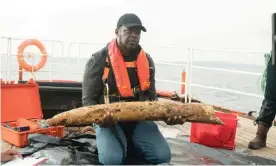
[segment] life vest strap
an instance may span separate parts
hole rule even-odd
[[[106,59],[104,71],[102,78],[103,81],[105,82],[107,80],[109,71],[110,70],[110,66],[107,56]],[[137,68],[137,66],[136,61],[133,61],[129,62],[125,62],[126,68]]]
[[[140,86],[135,86],[135,87],[131,89],[133,93],[135,96],[139,94],[141,91],[141,90]],[[111,94],[108,96],[113,96],[120,97],[120,96],[119,92],[115,92]]]
[[[137,68],[137,66],[136,61],[131,61],[133,62],[125,62],[126,68]]]

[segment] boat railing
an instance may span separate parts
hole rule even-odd
[[[262,51],[241,50],[234,50],[218,49],[214,49],[194,48],[190,48],[190,50],[188,56],[188,74],[188,94],[190,97],[192,94],[192,87],[197,87],[201,88],[214,90],[228,92],[243,95],[249,96],[251,97],[264,98],[264,96],[262,95],[246,92],[236,90],[232,89],[225,88],[221,88],[207,85],[199,84],[192,83],[193,72],[193,68],[208,70],[224,72],[239,74],[257,76],[262,76],[262,73],[252,72],[245,71],[239,70],[233,70],[223,68],[209,67],[200,66],[194,65],[193,64],[194,55],[195,51],[213,51],[224,52],[243,53],[251,53],[249,54],[255,53],[264,55],[266,53]],[[189,98],[189,102],[191,102],[191,97]]]
[[[236,50],[232,50],[212,49],[205,49],[189,48],[189,52],[186,64],[180,64],[164,62],[155,62],[155,64],[159,64],[163,65],[172,66],[184,67],[186,68],[186,72],[187,78],[185,82],[176,81],[163,79],[159,79],[157,78],[156,82],[163,82],[181,85],[185,85],[185,96],[185,103],[187,100],[187,96],[190,96],[189,97],[188,101],[191,102],[192,92],[192,87],[197,87],[201,88],[214,90],[227,92],[239,94],[254,97],[261,98],[262,100],[263,96],[263,95],[245,92],[237,90],[229,89],[225,88],[221,88],[213,86],[192,83],[193,71],[192,69],[195,68],[199,69],[215,71],[232,73],[248,75],[257,76],[262,76],[262,73],[253,72],[238,70],[228,69],[224,68],[210,67],[195,65],[193,65],[193,51],[196,50],[202,50],[206,51],[210,50],[215,51],[222,51],[227,52],[227,51],[231,52],[252,53],[259,53],[264,54],[264,52],[260,51],[254,51]]]
[[[215,49],[193,48],[188,48],[177,46],[178,50],[179,49],[187,50],[187,55],[184,64],[183,62],[179,63],[172,62],[156,61],[155,64],[157,65],[174,66],[183,67],[186,73],[187,77],[185,82],[156,78],[156,82],[170,83],[172,84],[185,85],[185,100],[191,102],[192,92],[192,87],[195,87],[207,89],[227,92],[259,98],[263,98],[263,95],[240,91],[238,90],[223,88],[208,85],[200,84],[196,84],[192,82],[193,73],[193,69],[199,69],[206,70],[240,74],[256,76],[261,76],[262,73],[251,72],[247,71],[237,70],[215,67],[209,67],[197,65],[194,65],[194,57],[195,51],[218,51],[222,52],[245,53],[254,53],[263,54],[266,52],[262,51],[238,50]],[[63,74],[68,73],[68,69],[73,65],[77,65],[77,70],[73,71],[70,71],[70,74],[76,74],[80,77],[75,81],[81,81],[84,70],[83,71],[84,66],[81,62],[81,60],[87,61],[87,55],[98,50],[106,44],[96,43],[79,43],[75,42],[68,45],[67,56],[64,56],[65,52],[63,42],[59,41],[51,40],[39,40],[43,42],[49,42],[52,48],[48,56],[51,58],[57,57],[60,58],[60,62],[46,62],[50,67],[47,69],[41,69],[41,70],[31,74],[31,76],[35,75],[37,72],[48,73],[48,77],[50,81],[56,79],[51,75],[54,73],[60,73],[57,79],[62,79]],[[8,80],[11,80],[11,75],[18,74],[19,69],[11,69],[11,65],[19,65],[15,59],[13,62],[11,57],[16,57],[16,53],[13,53],[11,48],[12,46],[12,41],[22,41],[27,39],[16,38],[2,37],[0,38],[7,41],[6,52],[1,54],[1,64],[5,62],[2,61],[2,57],[6,57],[7,68],[4,70],[1,69],[1,78]],[[61,52],[57,55],[53,49],[54,44],[59,44]],[[59,66],[59,69],[54,69],[50,66],[55,65]],[[86,52],[81,49],[85,46],[89,48],[83,50],[88,51]],[[35,58],[33,57],[40,53],[32,54],[31,58]],[[74,63],[70,63],[68,59],[72,59]],[[4,78],[2,73],[6,73],[5,78]],[[169,45],[166,49],[170,49]],[[93,47],[95,49],[90,49]],[[34,66],[34,61],[32,61]],[[15,46],[18,47],[18,45]]]
[[[77,58],[77,72],[81,74],[83,74],[83,71],[81,71],[81,61],[80,63],[81,58],[85,58],[80,55],[86,55],[86,57],[91,54],[91,50],[89,48],[88,51],[84,53],[81,51],[83,51],[82,47],[83,48],[87,47],[85,46],[92,47],[98,46],[92,50],[96,50],[99,49],[104,46],[104,44],[98,43],[90,43],[84,42],[80,43],[76,42],[71,42],[70,44],[69,42],[68,51],[68,58]],[[75,54],[72,54],[72,53],[75,49]],[[73,56],[76,55],[76,57]]]
[[[25,38],[17,38],[5,37],[1,37],[0,43],[1,63],[1,76],[0,78],[6,80],[13,80],[12,75],[14,75],[18,76],[20,72],[24,72],[25,74],[27,73],[30,77],[34,77],[35,76],[35,72],[26,72],[24,69],[19,69],[19,65],[16,59],[17,54],[17,50],[18,46],[24,41],[29,39]],[[56,52],[55,50],[58,45],[59,48],[60,62],[55,62],[63,68],[64,60],[63,62],[64,56],[64,44],[63,42],[58,40],[53,40],[41,39],[38,41],[41,41],[46,48],[48,58],[54,57]],[[37,51],[39,49],[32,47],[34,48],[30,51],[24,51],[23,57],[31,60],[31,62],[27,62],[32,65],[36,65],[36,63],[34,62],[36,58],[40,58],[41,54],[41,53]],[[36,72],[44,73],[47,72],[49,75],[49,79],[51,79],[51,74],[54,72],[61,72],[56,70],[52,70],[52,65],[56,63],[52,62],[48,63],[47,61],[47,65],[49,65],[49,69],[45,69],[37,71]],[[5,68],[6,66],[6,69],[2,69]],[[11,68],[14,67],[14,69]]]

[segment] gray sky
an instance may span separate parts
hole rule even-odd
[[[22,37],[44,39],[51,39],[62,40],[68,42],[72,41],[81,42],[106,43],[114,37],[114,31],[118,18],[123,14],[127,12],[132,12],[138,15],[148,30],[148,32],[142,34],[141,45],[153,56],[155,60],[184,60],[182,54],[184,49],[174,48],[159,48],[158,45],[180,45],[184,47],[214,48],[225,49],[234,49],[270,51],[271,47],[271,14],[276,11],[276,0],[141,0],[137,1],[125,0],[41,0],[1,0],[0,3],[1,8],[0,13],[0,36]],[[250,59],[253,63],[263,63],[263,54],[254,54],[254,57]],[[232,53],[228,58],[238,61],[244,61],[249,58],[240,57],[240,55],[235,57]],[[198,53],[198,57],[210,59],[208,56],[202,57],[204,53]],[[83,52],[82,57],[89,57],[91,54]]]

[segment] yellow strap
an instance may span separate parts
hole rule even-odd
[[[126,67],[129,68],[136,68],[137,66],[136,61],[131,61],[133,62],[125,62]]]
[[[107,79],[109,71],[109,69],[110,68],[106,67],[104,69],[103,77],[102,75],[102,80],[105,81]],[[108,62],[108,58],[106,56],[106,62]]]
[[[129,68],[136,68],[137,66],[136,61],[131,61],[133,62],[125,62],[126,67]],[[108,75],[110,69],[107,67],[106,68],[105,66],[103,75],[102,80],[105,81],[107,79]],[[108,62],[108,58],[106,56],[106,62]]]

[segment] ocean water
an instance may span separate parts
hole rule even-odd
[[[208,70],[204,69],[193,68],[192,84],[197,84],[214,87],[223,88],[255,94],[263,96],[263,94],[258,83],[260,76],[253,75],[249,75],[225,72]],[[191,90],[192,92],[192,96],[204,102],[221,106],[244,112],[253,111],[259,112],[261,106],[262,98],[254,97],[245,95],[222,91],[203,88],[193,86]],[[46,66],[40,71],[35,73],[35,78],[39,80],[51,79],[82,80],[83,73],[87,58],[83,58],[78,61],[77,58],[66,58],[61,67],[61,58],[48,59]],[[166,80],[180,82],[181,80],[181,73],[185,68],[185,67],[166,65],[160,64],[156,61],[156,86],[158,90],[175,91],[180,92],[181,86],[180,84],[163,82],[157,80]],[[263,73],[265,66],[246,64],[241,64],[225,62],[215,62],[210,61],[206,62],[194,62],[193,65],[203,66],[246,71],[250,72]],[[10,78],[14,80],[18,78],[18,65],[14,56],[13,62],[11,69],[14,70]],[[2,71],[6,70],[7,66],[4,62],[4,58],[2,57],[1,69]],[[28,79],[31,75],[25,72],[22,79]],[[2,76],[1,77],[5,79],[7,75],[3,72],[1,72]],[[186,65],[185,62],[169,62]],[[47,70],[51,70],[54,72],[47,72]]]

